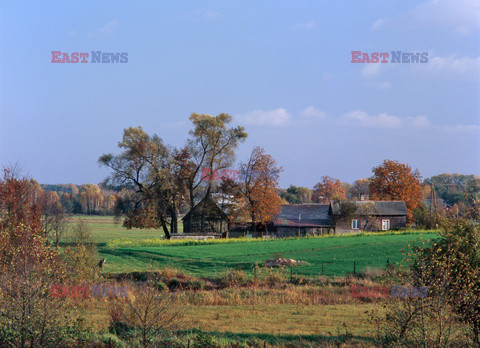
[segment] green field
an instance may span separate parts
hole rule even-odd
[[[149,270],[165,267],[173,267],[195,276],[214,276],[228,269],[239,268],[251,272],[255,264],[271,258],[282,257],[303,261],[308,264],[295,268],[295,273],[310,276],[324,275],[331,276],[341,276],[353,272],[355,264],[356,272],[361,272],[368,268],[384,268],[388,259],[390,263],[402,261],[402,255],[400,250],[417,241],[438,237],[435,232],[357,235],[302,239],[285,239],[202,245],[172,245],[148,247],[139,246],[129,247],[108,247],[105,243],[121,237],[136,240],[159,238],[160,230],[143,230],[139,229],[127,230],[119,224],[114,224],[112,217],[89,217],[84,218],[92,229],[92,234],[97,242],[100,256],[108,259],[103,271],[110,272],[123,272]]]
[[[110,216],[84,216],[76,215],[71,218],[71,226],[83,219],[87,223],[91,230],[92,236],[97,243],[105,243],[113,239],[124,238],[135,239],[163,238],[164,234],[163,231],[159,229],[127,229],[122,226],[122,221],[115,222],[114,218]],[[182,224],[179,224],[180,232],[183,228]]]

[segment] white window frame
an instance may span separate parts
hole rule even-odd
[[[391,228],[390,219],[382,219],[382,229],[383,231],[390,230]],[[387,224],[387,228],[385,228],[385,224]]]
[[[360,223],[359,219],[352,219],[351,224],[351,229],[355,230],[359,230],[360,228]]]

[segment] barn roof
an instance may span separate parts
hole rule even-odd
[[[281,205],[281,211],[273,220],[274,226],[299,227],[331,227],[331,222],[329,212],[330,208],[329,204],[295,204],[291,205]]]
[[[188,219],[193,210],[194,214],[198,211],[202,211],[208,215],[212,216],[216,216],[219,218],[226,218],[227,216],[226,212],[222,208],[211,196],[206,196],[201,200],[194,206],[192,210],[188,211],[182,219],[183,220]]]
[[[408,215],[407,207],[404,201],[358,201],[354,202],[359,206],[358,212],[361,216],[363,211],[365,215],[384,216],[404,216]],[[334,214],[339,214],[339,207],[338,203],[332,203],[332,210]]]

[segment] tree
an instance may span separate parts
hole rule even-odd
[[[89,183],[81,186],[80,189],[79,200],[83,210],[85,212],[88,214],[97,214],[100,210],[104,200],[104,198],[100,189],[97,185]]]
[[[420,174],[417,169],[413,170],[409,165],[390,160],[384,160],[383,164],[372,169],[374,175],[369,186],[370,194],[370,198],[374,200],[399,200],[405,202],[408,212],[408,219],[411,220],[413,210],[420,205],[422,191],[421,189]]]
[[[233,120],[232,116],[224,113],[214,116],[192,113],[189,120],[193,123],[193,128],[189,133],[189,137],[186,147],[180,152],[182,161],[178,161],[182,182],[182,186],[187,190],[190,209],[193,209],[196,199],[201,199],[197,195],[201,184],[206,182],[205,196],[210,194],[213,188],[214,180],[202,177],[202,169],[206,169],[210,173],[224,169],[232,165],[235,159],[235,151],[239,144],[245,141],[247,137],[244,127],[239,126],[228,128],[228,126]]]
[[[60,240],[64,234],[67,228],[68,220],[61,203],[57,193],[54,191],[43,191],[41,199],[42,216],[43,230],[47,237],[53,237],[56,248],[58,249],[59,247]]]
[[[313,189],[313,193],[312,197],[315,202],[324,203],[328,203],[335,200],[345,200],[346,198],[345,194],[345,190],[340,180],[333,178],[329,176],[323,176],[321,181],[315,185]]]
[[[292,185],[290,185],[290,187],[286,189],[288,190],[282,192],[280,196],[288,202],[288,203],[293,204],[299,204],[310,203],[311,201],[312,196],[312,192],[309,188],[305,187],[299,187]]]
[[[362,179],[357,179],[349,189],[346,194],[348,198],[357,200],[361,200],[362,196],[364,197],[368,197],[370,193],[369,192],[369,186],[371,179],[369,178],[366,178]]]
[[[255,147],[252,152],[248,162],[241,164],[240,174],[241,178],[240,189],[244,199],[243,213],[251,219],[252,232],[255,232],[257,224],[263,225],[272,220],[273,216],[280,212],[281,204],[281,199],[278,193],[278,186],[279,174],[283,169],[277,166],[277,162],[260,147]]]
[[[170,337],[172,333],[178,330],[183,318],[183,313],[184,309],[173,294],[163,294],[151,284],[142,284],[136,288],[133,295],[122,299],[116,299],[110,307],[109,311],[111,323],[110,330],[115,334],[126,340],[131,340],[132,346],[152,347],[152,343],[156,347],[160,340]]]
[[[400,343],[406,343],[414,340],[422,342],[425,346],[480,346],[480,230],[478,226],[463,220],[454,220],[445,225],[440,238],[413,248],[406,256],[407,269],[396,276],[396,280],[400,279],[404,282],[416,288],[422,288],[428,290],[428,296],[417,296],[398,301],[387,303],[385,322],[391,338],[395,338]],[[459,338],[460,342],[448,342],[453,338]]]
[[[57,341],[57,346],[66,346],[61,342],[63,329],[67,320],[67,307],[64,299],[50,296],[50,290],[53,285],[62,283],[64,279],[64,268],[58,251],[50,249],[46,242],[46,236],[42,228],[42,210],[31,184],[27,179],[18,177],[16,172],[4,168],[3,176],[0,180],[0,243],[0,346],[37,347],[42,347]]]
[[[170,231],[167,222],[171,220],[170,228],[174,228],[171,232],[175,233],[177,224],[177,210],[178,196],[173,169],[173,157],[172,152],[157,135],[150,136],[140,127],[131,127],[124,130],[122,141],[117,146],[123,150],[119,155],[105,154],[99,158],[99,163],[112,169],[112,173],[106,180],[106,184],[121,185],[130,185],[135,193],[133,208],[127,215],[123,225],[129,228],[136,227],[141,228],[157,228],[162,227],[166,238],[170,239]]]

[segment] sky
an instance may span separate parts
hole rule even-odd
[[[177,148],[185,144],[191,125],[189,119],[191,112],[213,115],[228,113],[234,117],[234,125],[243,125],[250,136],[237,151],[237,162],[245,162],[254,146],[262,146],[283,168],[280,184],[312,187],[324,174],[348,182],[371,176],[373,168],[387,159],[399,161],[419,170],[424,178],[443,173],[480,174],[480,2],[475,0],[379,1],[127,1],[85,1],[0,1],[0,166],[21,163],[28,175],[41,183],[100,183],[110,172],[99,166],[97,160],[103,153],[118,153],[117,145],[125,128],[139,126]],[[85,52],[91,54],[86,63],[52,63],[52,50],[64,53]],[[127,63],[92,63],[92,52],[127,53]],[[390,54],[385,63],[352,63],[352,50],[371,60],[374,52]],[[392,51],[426,55],[428,62],[408,62],[409,54],[403,62],[392,62]]]

